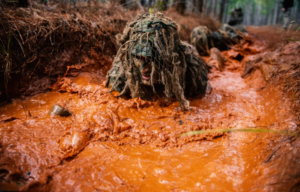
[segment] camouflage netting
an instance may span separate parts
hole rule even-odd
[[[193,29],[190,39],[191,39],[191,43],[197,50],[200,55],[210,55],[210,49],[214,47],[218,48],[220,50],[225,50],[229,49],[230,46],[238,43],[243,39],[245,38],[245,34],[240,30],[226,24],[224,24],[219,31],[211,32],[207,27],[203,26],[199,26]]]
[[[112,69],[108,73],[106,87],[111,86],[111,91],[115,90],[121,92],[120,96],[125,94],[135,98],[139,97],[143,99],[147,99],[156,93],[154,83],[163,84],[166,98],[171,98],[175,96],[183,110],[188,110],[189,103],[184,96],[191,96],[199,94],[204,94],[207,86],[207,71],[204,60],[198,58],[192,53],[191,48],[185,45],[180,41],[177,30],[177,25],[171,19],[164,17],[161,13],[151,14],[146,13],[138,16],[130,23],[128,23],[122,34],[117,35],[118,42],[121,46],[114,61]],[[151,59],[151,64],[152,68],[150,78],[151,87],[143,85],[139,69],[134,65],[134,59],[142,57],[146,57]],[[159,79],[154,79],[154,73],[159,73]]]

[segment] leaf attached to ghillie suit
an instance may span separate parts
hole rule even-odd
[[[107,87],[111,86],[111,91],[115,90],[121,92],[120,96],[125,94],[129,95],[133,98],[139,97],[148,100],[149,96],[153,96],[156,92],[154,84],[160,84],[164,85],[164,93],[167,99],[175,96],[183,110],[188,110],[189,104],[185,97],[187,96],[204,95],[207,87],[207,71],[205,63],[202,59],[197,57],[192,53],[191,48],[180,41],[177,30],[177,24],[170,19],[165,17],[160,13],[152,14],[145,14],[137,16],[131,23],[128,23],[122,34],[117,35],[117,40],[120,45],[120,47],[113,63],[112,69],[108,72],[107,79]],[[142,82],[141,70],[135,66],[135,61],[147,58],[151,64],[150,86],[145,86]],[[155,74],[159,74],[156,79]]]

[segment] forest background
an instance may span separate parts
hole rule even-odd
[[[97,5],[105,3],[111,3],[118,4],[126,9],[142,9],[142,11],[147,11],[154,8],[160,11],[164,11],[175,7],[177,11],[182,14],[195,13],[203,17],[210,17],[220,21],[222,23],[227,23],[230,18],[230,14],[234,8],[242,8],[244,14],[243,25],[254,25],[258,26],[263,25],[275,25],[282,24],[283,20],[282,3],[283,0],[29,0],[30,2],[35,1],[38,5],[43,4],[47,1],[47,6],[58,4],[63,7],[70,9],[76,8],[77,9],[87,7],[97,7]],[[292,24],[300,24],[300,0],[294,0],[294,5],[291,10],[291,15],[290,20]],[[16,1],[14,0],[6,0],[9,1]]]

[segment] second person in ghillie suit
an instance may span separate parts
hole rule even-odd
[[[197,50],[199,54],[200,55],[205,56],[210,55],[210,49],[214,47],[220,50],[221,51],[230,49],[230,46],[238,43],[243,39],[244,39],[246,34],[242,32],[242,31],[231,26],[227,24],[225,24],[217,31],[213,31],[215,32],[210,31],[206,26],[199,26],[193,29],[193,30],[190,37],[191,43]]]
[[[244,16],[242,8],[236,8],[231,12],[230,17],[230,19],[228,23],[230,26],[234,26],[241,25],[243,21],[243,16]]]
[[[113,62],[113,66],[107,75],[107,80],[106,87],[111,87],[111,91],[119,91],[121,95],[129,95],[133,98],[139,97],[145,100],[151,100],[154,95],[157,91],[157,85],[162,85],[164,89],[164,94],[167,99],[174,97],[178,100],[182,109],[189,110],[189,102],[185,97],[200,95],[205,95],[207,84],[207,69],[204,61],[193,54],[191,48],[180,41],[176,23],[170,19],[165,17],[160,13],[152,14],[145,13],[136,17],[132,22],[128,23],[122,34],[117,35],[117,40],[120,46],[117,54]]]

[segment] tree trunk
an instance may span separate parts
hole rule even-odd
[[[207,5],[207,0],[202,0],[203,4],[203,13],[201,15],[204,17],[206,14],[207,10],[206,3]]]
[[[207,10],[206,16],[210,16],[211,15],[212,5],[212,0],[210,0],[206,3],[208,3],[207,7],[208,5]]]
[[[278,10],[278,1],[276,1],[274,10],[273,19],[272,25],[273,23],[274,25],[277,24]]]
[[[251,21],[251,24],[254,25],[256,24],[255,19],[255,14],[254,14],[256,11],[256,5],[254,2],[252,5]]]
[[[218,0],[214,0],[213,9],[213,17],[216,18],[217,16],[217,10]]]
[[[272,23],[273,16],[274,10],[274,6],[273,8],[269,13],[268,17],[267,18],[267,25],[271,25]]]
[[[225,12],[224,15],[223,19],[223,23],[227,23],[228,21],[228,7],[229,7],[228,3],[229,5],[228,0],[226,0],[224,12]]]
[[[203,0],[198,0],[198,4],[197,8],[198,6],[198,10],[201,14],[203,11]]]
[[[192,12],[196,12],[197,10],[196,6],[197,8],[197,0],[193,0],[192,3],[193,8],[192,6]]]
[[[167,10],[168,6],[168,0],[161,0],[162,2],[162,8],[163,12],[165,10]]]
[[[220,7],[219,17],[218,18],[221,23],[223,21],[223,17],[225,5],[227,0],[221,0]]]
[[[295,4],[296,8],[296,16],[295,17],[296,21],[299,21],[300,19],[300,4],[299,0],[295,2],[296,6]]]
[[[249,25],[250,24],[250,20],[251,6],[250,7],[249,2],[247,2],[245,6],[244,17],[244,23],[245,25]]]
[[[175,7],[176,11],[180,13],[182,15],[183,15],[186,8],[186,0],[178,0],[174,1],[175,3]]]

